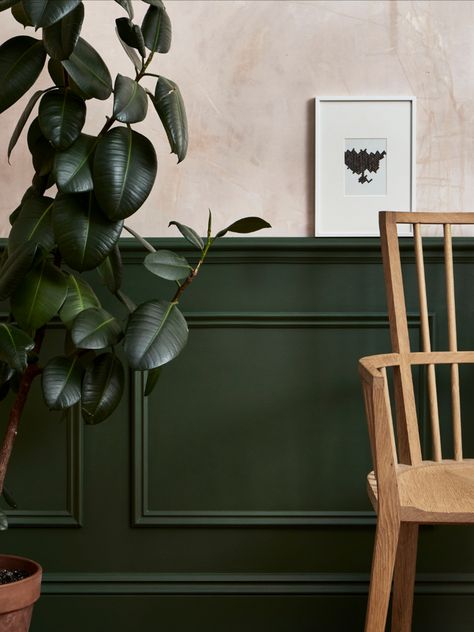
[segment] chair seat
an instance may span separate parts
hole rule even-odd
[[[397,465],[397,474],[398,490],[400,505],[400,517],[402,521],[425,523],[434,522],[457,523],[474,523],[474,459],[467,459],[462,461],[444,460],[439,462],[429,461],[422,461],[418,466]],[[369,496],[374,507],[377,512],[378,497],[377,484],[374,473],[368,474],[368,486]]]

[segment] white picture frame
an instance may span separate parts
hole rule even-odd
[[[415,211],[416,189],[416,100],[415,96],[377,97],[335,97],[327,96],[315,98],[315,236],[379,236],[378,212],[382,210]],[[411,235],[411,225],[400,225],[399,235]]]

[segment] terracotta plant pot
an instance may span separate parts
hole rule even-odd
[[[33,607],[40,595],[42,572],[40,565],[30,559],[7,555],[0,555],[0,569],[17,570],[23,570],[29,574],[28,578],[7,584],[0,585],[0,632],[28,632],[30,625]]]

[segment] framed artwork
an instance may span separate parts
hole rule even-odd
[[[415,97],[316,97],[315,214],[315,236],[379,236],[378,212],[382,210],[415,211],[415,122],[416,102]],[[399,227],[399,234],[411,234],[411,227],[407,225]]]

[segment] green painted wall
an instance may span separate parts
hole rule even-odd
[[[369,448],[357,370],[359,356],[390,350],[379,243],[374,239],[224,239],[181,303],[192,329],[187,351],[164,371],[155,393],[146,401],[140,376],[131,375],[122,404],[110,420],[96,427],[84,427],[75,413],[62,420],[39,404],[39,390],[28,406],[8,482],[20,504],[20,510],[11,515],[11,529],[2,536],[3,550],[36,558],[45,568],[43,595],[36,609],[32,632],[130,630],[262,632],[349,632],[362,630],[375,521],[365,492],[365,476],[370,467]],[[424,527],[421,535],[414,631],[419,632],[471,632],[474,628],[474,533],[465,527]],[[461,346],[474,349],[473,241],[464,239],[456,242],[457,295]],[[428,283],[432,296],[429,307],[432,331],[439,349],[446,338],[441,248],[438,240],[428,240]],[[167,298],[173,290],[141,267],[142,254],[125,239],[126,292],[140,300],[155,293]],[[408,284],[409,323],[414,349],[419,343],[419,323],[415,289]],[[62,346],[61,328],[50,328],[48,352],[59,353]],[[471,405],[473,368],[460,375],[467,386],[464,407]],[[423,375],[417,376],[421,424],[425,425]],[[163,247],[178,248],[191,257],[193,253],[176,240],[156,240]],[[404,245],[402,258],[413,273],[413,253]],[[466,427],[466,445],[474,449],[474,426]]]

